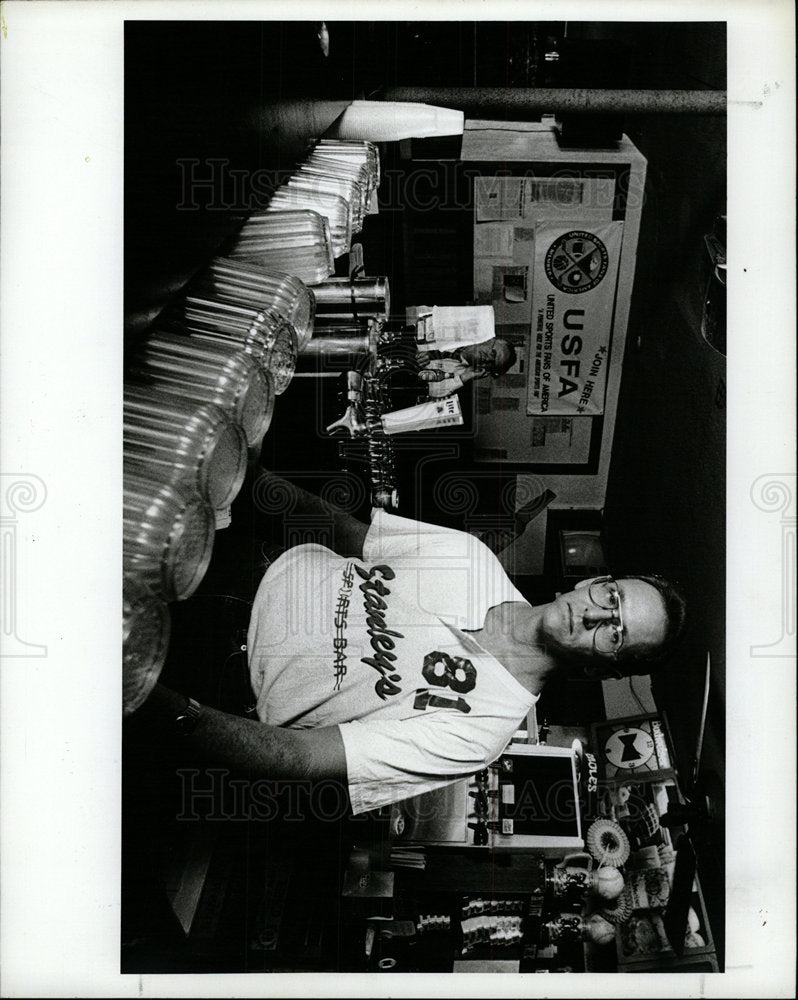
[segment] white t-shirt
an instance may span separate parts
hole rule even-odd
[[[464,630],[482,629],[488,609],[507,601],[523,601],[492,552],[473,535],[374,511],[364,545],[363,560],[344,558],[317,544],[289,548],[269,569],[257,592],[248,634],[250,669],[259,718],[268,724],[305,728],[339,725],[345,749],[351,803],[355,814],[430,790],[477,771],[499,757],[536,698]]]

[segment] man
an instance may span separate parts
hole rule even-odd
[[[370,526],[261,469],[252,494],[263,499],[270,489],[292,492],[306,519],[326,517],[334,528],[329,546],[307,544],[291,547],[269,566],[256,593],[247,638],[249,665],[259,721],[234,716],[189,702],[185,697],[158,685],[145,710],[165,724],[189,729],[188,745],[227,765],[270,779],[338,780],[347,784],[353,813],[361,813],[471,775],[499,757],[550,676],[575,665],[598,678],[643,672],[672,648],[684,625],[684,602],[668,584],[656,578],[595,579],[543,606],[532,607],[510,582],[493,553],[473,535],[374,511]],[[245,533],[251,541],[254,528],[247,524]]]
[[[516,362],[516,353],[513,345],[506,341],[494,337],[481,343],[464,345],[445,351],[438,350],[418,351],[419,378],[427,383],[430,397],[437,398],[450,395],[459,390],[466,382],[487,376],[496,377],[507,371]]]

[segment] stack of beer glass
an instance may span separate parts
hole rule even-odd
[[[229,338],[214,339],[209,336],[192,336],[166,329],[150,333],[131,365],[131,380],[198,403],[210,403],[218,407],[243,429],[248,447],[252,449],[259,447],[269,426],[273,412],[275,391],[270,373],[266,367],[239,343]]]
[[[166,656],[171,618],[165,602],[189,598],[202,580],[211,558],[215,531],[214,511],[208,502],[195,493],[189,493],[151,477],[133,463],[125,464],[123,483],[123,712],[132,713],[146,698],[157,679]]]
[[[157,681],[167,655],[171,626],[169,609],[165,600],[157,596],[134,576],[126,575],[123,584],[123,715],[130,715],[145,701]]]
[[[187,316],[190,303],[201,301],[221,301],[265,312],[276,313],[293,326],[296,333],[297,351],[301,352],[312,334],[315,311],[315,296],[299,278],[289,274],[266,269],[255,262],[220,257],[213,260],[206,271],[189,286],[185,310]]]
[[[123,565],[125,577],[124,632],[124,712],[131,713],[146,698],[164,663],[169,617],[163,602],[188,599],[200,584],[212,556],[217,511],[232,502],[242,484],[246,467],[246,448],[259,448],[271,420],[275,395],[270,372],[232,339],[222,343],[169,331],[151,333],[131,363],[124,396]]]
[[[362,230],[363,222],[368,206],[368,180],[367,171],[351,170],[346,162],[322,157],[314,158],[312,153],[308,160],[298,166],[295,172],[287,182],[289,189],[312,192],[325,191],[339,195],[344,198],[349,207],[351,219],[351,233],[356,234]]]
[[[211,558],[215,529],[214,513],[209,503],[196,493],[186,492],[145,474],[132,463],[125,466],[123,482],[123,563],[125,575],[131,577],[156,595],[168,601],[185,599],[193,593],[203,577]]]
[[[379,166],[377,148],[371,143],[350,141],[322,140],[286,182],[271,195],[265,214],[301,209],[307,209],[318,212],[328,220],[333,253],[337,257],[349,252],[353,233],[361,232],[364,217],[370,207],[372,195],[379,181]],[[247,226],[260,218],[260,214],[249,218]]]
[[[218,298],[207,299],[188,294],[177,306],[170,320],[170,329],[179,330],[192,343],[220,346],[229,351],[242,351],[253,359],[269,378],[275,395],[281,395],[287,388],[295,371],[297,352],[297,338],[294,326],[283,317],[274,312],[235,304]]]
[[[368,196],[380,185],[380,168],[378,148],[374,143],[363,140],[351,140],[321,139],[314,148],[312,156],[318,158],[323,156],[325,159],[365,166],[367,172],[369,189]]]
[[[246,472],[247,448],[244,430],[216,405],[199,402],[143,385],[127,384],[124,391],[124,466],[137,469],[140,474],[168,483],[188,492],[195,492],[209,502],[214,509],[221,509],[230,504],[240,490]]]
[[[333,254],[336,258],[349,252],[352,235],[352,217],[351,204],[346,198],[320,179],[312,181],[288,182],[277,188],[270,199],[265,213],[290,211],[300,209],[310,209],[326,217],[329,225]],[[248,224],[260,217],[256,215],[248,219]]]
[[[229,245],[225,256],[240,259],[246,259],[248,263],[291,274],[310,285],[334,274],[334,257],[329,222],[325,215],[311,209],[298,209],[290,211],[274,211],[257,213],[249,218]]]
[[[380,178],[377,148],[369,142],[321,140],[292,176],[274,194],[265,210],[251,216],[227,247],[189,287],[185,295],[160,319],[131,362],[124,395],[123,625],[124,712],[129,715],[146,699],[165,661],[170,628],[168,601],[190,598],[199,585],[211,560],[217,513],[231,503],[242,486],[248,450],[256,453],[270,424],[276,396],[285,391],[293,376],[298,352],[309,343],[314,329],[316,298],[310,288],[335,274],[335,257],[349,252],[353,232],[360,232]],[[324,311],[331,323],[370,321],[388,314],[389,293],[386,279],[368,279],[358,283],[331,283],[323,289]]]
[[[353,232],[359,232],[365,215],[372,211],[372,199],[379,183],[379,159],[376,147],[370,143],[353,143],[322,140],[309,155],[299,169],[299,173],[311,176],[318,175],[341,178],[348,178],[357,184],[360,195],[360,201],[356,208]]]

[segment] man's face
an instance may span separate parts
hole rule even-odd
[[[618,615],[611,609],[599,606],[590,595],[599,596],[600,603],[611,603],[601,600],[598,588],[589,586],[594,580],[583,581],[572,591],[561,595],[545,609],[541,630],[542,642],[555,655],[570,656],[583,662],[589,658],[599,669],[603,664],[611,671],[616,665],[608,628],[611,623],[618,625]],[[646,581],[621,579],[615,582],[620,603],[620,613],[623,623],[621,648],[618,654],[618,662],[631,655],[651,652],[657,649],[665,639],[668,624],[663,599],[657,590]],[[598,649],[596,632],[599,628],[605,630],[604,635],[598,638]]]
[[[506,342],[495,338],[476,345],[468,345],[460,349],[460,355],[462,359],[466,360],[471,367],[485,375],[494,375],[500,372],[509,358],[509,348]]]

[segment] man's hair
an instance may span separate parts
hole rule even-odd
[[[506,347],[508,352],[506,361],[502,365],[497,364],[496,369],[496,374],[502,374],[511,368],[517,359],[517,354],[513,344],[501,338],[496,338],[498,342],[504,344]]]
[[[617,664],[620,671],[624,676],[640,673],[648,673],[660,666],[672,656],[679,646],[684,634],[687,613],[685,600],[680,592],[672,583],[658,575],[624,575],[620,579],[627,580],[637,580],[647,583],[655,589],[663,600],[667,624],[665,637],[658,646],[650,650],[624,656],[622,652]]]

